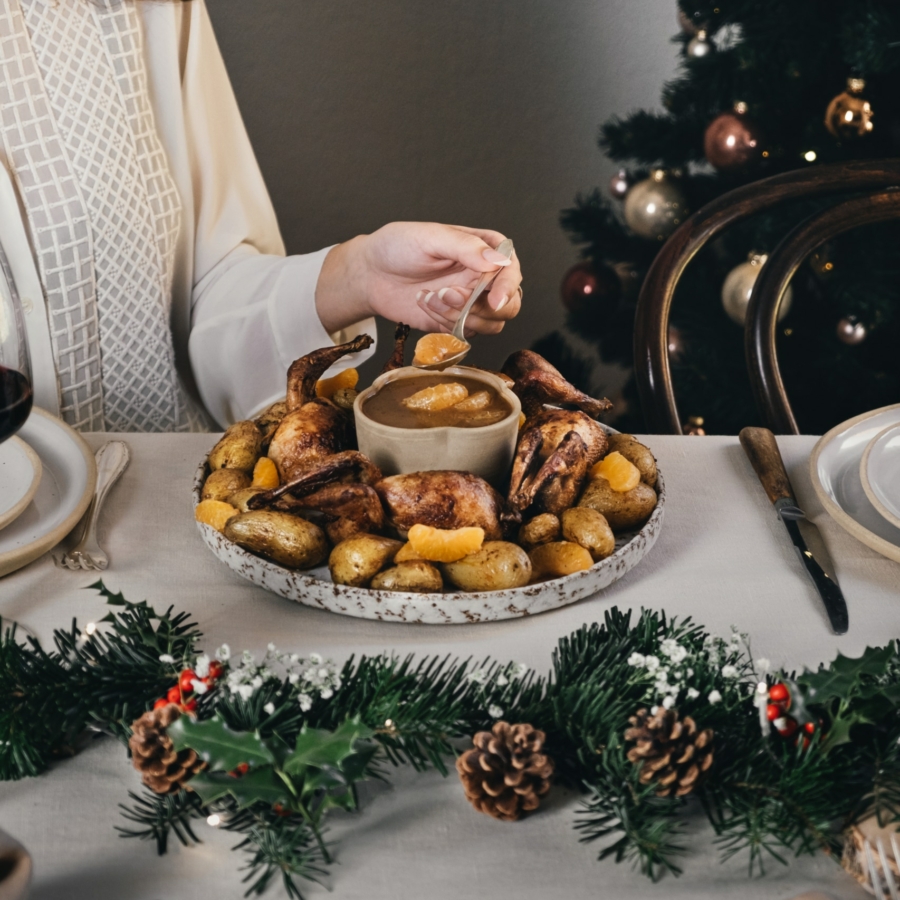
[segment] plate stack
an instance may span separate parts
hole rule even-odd
[[[89,506],[96,483],[96,468],[93,454],[81,436],[60,420],[37,408],[33,408],[30,417],[17,434],[0,445],[0,577],[29,563],[55,546],[72,530]]]
[[[829,514],[854,537],[886,557],[900,562],[900,403],[860,415],[837,426],[821,438],[814,449],[810,462],[811,478],[818,497]]]

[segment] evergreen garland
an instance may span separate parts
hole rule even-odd
[[[672,709],[714,733],[714,764],[695,792],[716,832],[723,857],[743,855],[751,872],[790,855],[825,851],[838,856],[845,828],[875,813],[883,822],[900,821],[900,653],[895,642],[797,674],[769,674],[766,660],[752,661],[746,636],[711,637],[701,626],[646,610],[636,618],[613,607],[603,619],[559,640],[549,675],[540,678],[521,665],[383,655],[348,660],[340,669],[314,655],[306,659],[271,648],[260,662],[247,653],[233,659],[224,644],[208,688],[194,680],[195,716],[184,715],[168,728],[176,749],[193,748],[209,765],[174,794],[130,793],[120,834],[152,841],[165,854],[171,833],[186,846],[199,841],[194,824],[202,817],[239,836],[248,894],[260,894],[279,879],[290,897],[301,897],[299,881],[325,879],[332,854],[323,831],[329,808],[356,809],[356,785],[365,778],[388,778],[385,762],[444,771],[456,748],[498,720],[530,723],[547,734],[543,750],[554,760],[558,781],[582,792],[575,825],[582,841],[606,840],[599,856],[631,861],[650,877],[679,872],[688,846],[681,829],[692,807],[684,799],[659,795],[657,782],[643,783],[628,755],[627,722],[642,707]],[[190,670],[198,676],[213,671],[209,657],[197,653],[200,635],[185,613],[157,613],[146,602],[130,603],[98,582],[95,586],[115,608],[96,629],[56,631],[52,652],[33,639],[21,644],[8,626],[0,643],[0,774],[4,780],[36,775],[61,753],[72,752],[85,728],[103,731],[127,743],[130,725]],[[774,730],[766,716],[773,684],[791,698],[786,710],[794,729]]]
[[[893,0],[867,0],[854,4],[828,0],[800,0],[787,4],[770,0],[677,0],[682,13],[695,27],[705,29],[715,50],[695,59],[686,51],[693,35],[683,32],[673,38],[682,51],[679,75],[662,88],[662,112],[639,111],[607,121],[600,129],[599,145],[608,158],[626,166],[635,183],[657,166],[682,172],[679,184],[692,211],[742,184],[792,169],[831,162],[896,156],[900,150],[900,101],[896,89],[900,60],[900,6]],[[897,402],[900,391],[900,374],[894,349],[900,339],[900,265],[895,249],[900,238],[899,224],[886,223],[850,231],[826,247],[833,267],[825,278],[804,265],[793,280],[794,304],[778,332],[778,352],[784,380],[803,433],[824,433],[834,424],[866,410]],[[703,416],[707,432],[736,434],[743,426],[761,424],[747,377],[742,330],[724,312],[719,296],[726,274],[752,252],[769,253],[793,225],[834,200],[787,203],[730,228],[689,265],[673,300],[671,324],[679,330],[686,348],[682,358],[672,360],[675,393],[683,417]],[[632,234],[623,221],[620,205],[595,189],[577,197],[573,207],[562,212],[561,223],[594,266],[628,263],[643,277],[660,245]],[[745,172],[720,173],[711,168],[704,157],[704,132],[712,120],[741,101],[766,134],[767,157]],[[570,313],[570,328],[595,345],[600,359],[631,368],[635,299],[627,297]],[[872,103],[873,131],[855,140],[838,140],[827,131],[823,121],[830,99],[843,91],[848,76],[865,78],[864,98]],[[626,408],[620,409],[614,423],[623,431],[641,431],[645,427],[633,376],[625,387]],[[836,337],[837,322],[853,316],[868,332],[862,344],[849,347]],[[566,357],[559,341],[546,345],[552,362]],[[584,390],[603,389],[584,378],[577,385]]]

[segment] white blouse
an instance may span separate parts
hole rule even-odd
[[[327,335],[315,311],[315,288],[326,250],[287,258],[272,206],[241,119],[203,0],[0,0],[0,286],[20,293],[32,357],[36,402],[84,430],[196,430],[207,425],[198,400],[220,425],[249,416],[284,394],[286,369],[293,359],[318,347],[376,330],[371,319],[336,335]],[[334,371],[357,364],[374,350],[336,364]]]

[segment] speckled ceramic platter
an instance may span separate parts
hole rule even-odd
[[[662,525],[666,496],[664,480],[660,472],[658,480],[658,503],[641,531],[618,536],[615,553],[585,571],[521,588],[488,592],[447,592],[435,594],[383,591],[333,584],[326,566],[306,571],[291,570],[252,554],[227,539],[212,527],[197,523],[204,541],[217,558],[250,582],[290,600],[343,615],[392,622],[431,624],[461,624],[494,621],[538,614],[571,604],[596,593],[622,577],[640,561],[656,542]],[[193,487],[193,506],[199,503],[201,490],[209,471],[205,459],[198,468]]]

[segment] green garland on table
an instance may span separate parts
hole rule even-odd
[[[198,841],[192,823],[204,818],[240,835],[249,893],[261,893],[280,877],[289,896],[301,897],[297,879],[322,880],[332,857],[322,832],[330,808],[356,809],[358,784],[366,778],[387,778],[383,762],[447,771],[447,760],[474,735],[502,719],[531,724],[546,735],[542,751],[554,761],[557,781],[584,792],[575,822],[583,840],[605,839],[599,858],[629,859],[653,879],[666,870],[679,874],[678,858],[686,852],[680,831],[692,805],[673,791],[680,784],[699,799],[718,836],[723,858],[745,853],[751,873],[771,857],[785,863],[787,853],[841,852],[845,829],[876,813],[882,823],[900,820],[900,660],[896,642],[796,675],[769,673],[766,660],[752,661],[746,636],[712,637],[697,625],[644,610],[636,620],[613,607],[602,624],[587,625],[560,640],[547,677],[538,677],[521,665],[384,655],[348,660],[340,669],[319,657],[280,653],[272,644],[262,661],[221,646],[214,659],[197,653],[201,635],[186,613],[158,613],[145,602],[133,604],[100,583],[93,585],[115,608],[100,625],[55,632],[52,652],[32,638],[22,643],[11,625],[0,641],[0,779],[38,775],[54,758],[73,753],[90,730],[111,734],[127,744],[134,719],[174,699],[185,712],[167,730],[177,752],[196,751],[207,767],[172,794],[132,793],[121,835],[153,840],[163,854],[171,832],[185,845]],[[693,734],[711,762],[704,778],[660,781],[666,762],[638,732],[649,723],[667,723],[664,735]]]

